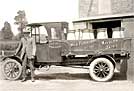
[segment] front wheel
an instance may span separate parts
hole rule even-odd
[[[114,72],[114,66],[111,61],[105,58],[96,58],[96,59],[92,61],[94,62],[91,62],[89,70],[90,75],[93,80],[103,82],[110,80],[113,76]]]
[[[22,67],[20,63],[13,59],[7,58],[4,62],[2,66],[2,70],[3,74],[4,75],[6,79],[11,80],[16,80],[20,78],[22,71]]]

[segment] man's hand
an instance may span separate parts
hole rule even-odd
[[[31,59],[35,59],[35,56],[33,55],[32,54]]]

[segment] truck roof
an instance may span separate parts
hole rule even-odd
[[[26,25],[28,26],[35,27],[39,27],[44,25],[47,24],[60,23],[69,23],[67,22],[42,22],[40,23],[31,23]]]

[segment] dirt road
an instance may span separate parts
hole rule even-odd
[[[84,69],[77,68],[63,67],[59,67],[53,66],[53,67],[48,70],[50,71],[46,71],[46,69],[42,69],[38,70],[35,71],[36,76],[36,80],[35,82],[31,82],[31,80],[29,79],[25,82],[22,83],[20,80],[15,81],[3,80],[1,78],[0,83],[0,91],[83,91],[81,90],[86,91],[134,91],[134,83],[133,83],[129,81],[121,79],[117,73],[110,82],[96,82],[92,80],[91,79],[88,74],[88,70]]]

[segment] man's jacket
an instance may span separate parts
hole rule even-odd
[[[17,54],[20,52],[21,52],[20,57],[22,60],[24,57],[25,54],[29,59],[33,57],[31,56],[35,56],[36,54],[36,44],[34,39],[29,37],[30,38],[21,38],[21,40],[16,51],[16,55]]]

